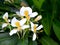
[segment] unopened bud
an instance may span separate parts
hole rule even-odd
[[[36,17],[35,21],[38,21],[42,19],[42,16],[40,15]]]

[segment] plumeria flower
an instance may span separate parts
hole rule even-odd
[[[30,17],[34,17],[38,15],[38,13],[36,12],[32,12],[32,9],[29,7],[25,7],[23,6],[20,10],[20,12],[17,11],[17,13],[16,11],[17,15],[21,16],[25,16],[29,21]]]
[[[35,41],[36,37],[36,31],[41,29],[42,27],[43,29],[43,25],[38,26],[38,24],[34,24],[33,22],[29,22],[31,23],[31,32],[32,30],[34,34],[33,35],[33,39],[31,40]]]
[[[12,35],[16,33],[21,30],[23,30],[30,27],[28,26],[30,25],[24,25],[26,22],[26,18],[23,19],[19,21],[20,20],[18,20],[14,17],[11,22],[11,25],[14,27],[18,27],[13,29],[14,30],[11,30],[9,34]]]
[[[6,27],[10,21],[8,18],[8,12],[7,12],[3,15],[3,19],[7,22],[2,24],[2,28]]]

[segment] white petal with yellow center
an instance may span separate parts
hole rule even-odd
[[[29,16],[32,12],[32,9],[30,7],[26,7],[25,11],[26,9],[29,13],[28,12]]]
[[[29,28],[29,25],[24,25],[21,27],[24,31],[24,29]]]
[[[30,17],[34,17],[38,15],[38,13],[36,12],[34,12],[29,15]]]
[[[3,19],[8,19],[8,12],[7,12],[3,15]]]
[[[21,16],[25,16],[31,14],[32,13],[32,9],[29,7],[22,7],[20,10],[20,12]]]
[[[31,40],[35,41],[36,39],[36,34],[34,32],[33,37],[33,39]]]
[[[39,28],[38,26],[36,30],[39,30],[44,27],[42,26],[44,25],[40,25]]]
[[[39,25],[37,24],[32,23],[34,22],[29,22],[31,23],[31,30],[34,32],[36,32],[36,27]]]
[[[2,26],[2,28],[5,28],[8,24],[7,23],[3,23]]]
[[[16,33],[17,33],[18,30],[16,29],[14,29],[10,31],[9,35],[11,36]]]
[[[11,25],[14,27],[16,27],[16,22],[20,22],[14,17],[11,21]]]

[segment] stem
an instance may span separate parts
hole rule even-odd
[[[20,40],[20,36],[18,32],[17,33],[17,34]]]

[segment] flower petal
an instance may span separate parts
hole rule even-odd
[[[8,20],[8,12],[7,12],[3,15],[3,19],[7,18]]]
[[[25,11],[26,10],[28,10],[29,14],[29,16],[32,12],[32,9],[30,7],[26,7]]]
[[[7,23],[3,23],[2,26],[2,28],[6,27],[8,24]]]
[[[30,25],[23,25],[22,28],[23,30],[30,27],[28,26]]]
[[[20,19],[20,24],[22,27],[25,23],[26,21],[26,18],[25,18],[21,20]]]
[[[11,21],[11,25],[14,27],[16,27],[15,22],[19,21],[14,17]]]
[[[36,30],[39,30],[44,27],[42,26],[44,25],[40,25],[39,28],[38,26]]]
[[[29,22],[31,23],[31,30],[34,31],[34,26],[33,22]]]
[[[25,8],[24,5],[20,10],[21,17],[22,16],[24,16],[24,12]]]
[[[14,30],[11,30],[9,34],[10,36],[16,33],[17,33],[18,30],[16,29],[12,29]]]
[[[35,32],[33,35],[33,39],[31,40],[35,41],[36,37],[36,36]]]
[[[32,12],[34,13],[30,14],[30,17],[34,17],[38,15],[38,13],[36,12]]]
[[[19,17],[20,15],[20,11],[16,11],[16,13]]]

